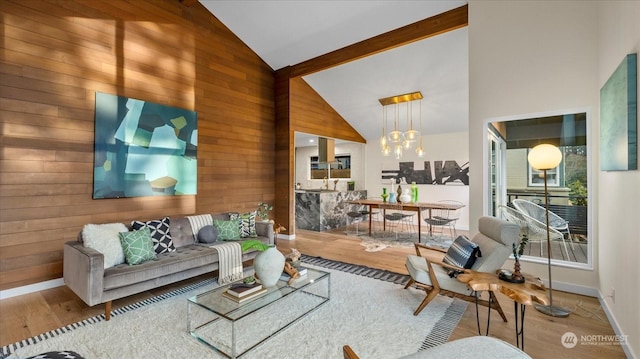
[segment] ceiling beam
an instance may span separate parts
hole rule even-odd
[[[308,60],[292,66],[290,74],[292,78],[307,75],[340,65],[398,47],[457,29],[468,26],[468,4],[454,9],[379,35],[342,48]]]
[[[184,6],[189,7],[190,7],[198,3],[200,1],[198,0],[179,0]]]

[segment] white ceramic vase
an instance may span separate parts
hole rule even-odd
[[[285,259],[284,255],[275,247],[271,247],[266,250],[258,253],[254,259],[253,264],[256,275],[264,287],[271,287],[276,285],[284,269]]]
[[[411,198],[410,189],[404,189],[403,188],[402,193],[398,198],[401,203],[407,203],[411,202]]]

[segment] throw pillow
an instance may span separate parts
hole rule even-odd
[[[257,237],[256,228],[256,218],[257,214],[256,210],[251,212],[241,214],[237,213],[229,213],[230,220],[238,219],[239,223],[240,237],[243,238],[247,238],[251,237],[253,238]]]
[[[466,237],[461,235],[456,238],[448,250],[443,259],[444,263],[454,266],[467,269],[471,268],[475,262],[476,258],[481,256],[480,248],[476,243],[472,242]]]
[[[210,244],[215,242],[217,240],[219,233],[217,228],[212,225],[206,225],[199,230],[198,235],[198,242]]]
[[[133,230],[139,230],[146,226],[150,230],[155,252],[157,254],[172,252],[176,251],[170,231],[170,217],[164,217],[163,219],[157,220],[153,220],[145,222],[141,221],[133,221],[131,224]]]
[[[157,258],[153,246],[153,242],[151,238],[151,233],[149,228],[146,226],[139,230],[125,233],[120,233],[120,240],[125,255],[126,261],[129,265],[134,265],[142,263],[148,260]]]
[[[82,234],[83,246],[94,249],[103,254],[104,258],[104,269],[106,269],[125,262],[125,258],[119,238],[119,232],[128,232],[127,227],[121,223],[111,223],[109,224],[87,224],[83,227]]]
[[[240,240],[240,234],[238,220],[231,220],[227,221],[223,220],[214,220],[214,225],[219,233],[217,239],[225,241],[226,240]]]

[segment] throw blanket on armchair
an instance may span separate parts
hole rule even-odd
[[[218,283],[222,285],[243,279],[243,275],[242,252],[240,243],[236,242],[225,242],[227,243],[218,244],[211,247],[218,251],[219,259],[219,272]]]

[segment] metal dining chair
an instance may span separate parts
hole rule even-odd
[[[398,240],[398,229],[402,227],[407,224],[406,218],[407,218],[403,210],[403,207],[401,203],[383,203],[379,205],[379,207],[383,214],[383,219],[385,222],[385,226],[389,225],[394,228],[395,239]]]

